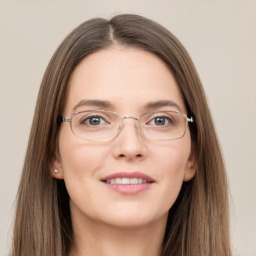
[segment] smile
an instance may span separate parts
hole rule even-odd
[[[116,178],[114,179],[110,179],[103,182],[105,182],[109,184],[140,184],[151,183],[145,179],[139,178]]]
[[[155,180],[149,176],[143,173],[139,172],[118,172],[120,173],[115,173],[111,175],[104,177],[101,181],[106,184],[108,188],[122,194],[131,195],[137,194],[143,191],[150,189],[153,184]]]

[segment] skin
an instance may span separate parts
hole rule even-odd
[[[182,139],[167,141],[150,141],[144,138],[138,131],[136,127],[136,121],[132,119],[126,119],[123,129],[117,137],[110,141],[104,142],[94,142],[84,141],[74,136],[68,123],[63,123],[60,128],[59,143],[59,153],[55,155],[52,165],[52,169],[58,169],[58,174],[52,173],[55,178],[64,179],[70,198],[70,206],[74,235],[74,244],[70,255],[161,255],[161,246],[164,235],[168,213],[179,193],[183,182],[193,178],[196,168],[195,153],[192,149],[189,128]],[[113,106],[110,110],[116,112],[121,116],[127,115],[138,117],[151,110],[145,109],[145,105],[149,102],[161,100],[170,100],[175,102],[182,112],[186,113],[186,109],[176,81],[164,62],[151,53],[138,49],[113,46],[113,47],[99,51],[85,58],[74,70],[69,81],[69,90],[63,116],[68,117],[74,112],[73,108],[82,100],[109,100]],[[118,172],[130,172],[137,171],[147,174],[155,180],[154,184],[147,190],[134,195],[125,195],[112,190],[100,181],[103,177]],[[95,106],[79,106],[76,111],[92,109],[105,109]],[[152,110],[170,110],[169,105]]]

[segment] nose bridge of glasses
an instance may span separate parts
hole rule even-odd
[[[119,127],[119,131],[123,129],[124,125],[124,120],[128,119],[132,119],[136,121],[139,121],[139,118],[127,115],[126,115],[122,117],[121,116],[122,122],[122,123]],[[135,125],[137,130],[138,130],[138,124]]]
[[[137,121],[140,119],[132,116],[126,115],[122,117],[123,120],[131,118],[129,119],[133,119]]]

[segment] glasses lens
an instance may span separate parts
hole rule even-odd
[[[186,117],[183,113],[176,111],[164,111],[160,112],[156,112],[148,113],[144,115],[140,118],[140,127],[145,137],[150,140],[172,140],[180,138],[184,136],[186,130],[187,124]]]
[[[98,111],[90,110],[88,111],[84,111],[75,113],[72,117],[71,128],[75,136],[85,140],[92,141],[100,141],[109,140],[115,137],[119,130],[122,120],[118,115],[112,112],[106,111]]]

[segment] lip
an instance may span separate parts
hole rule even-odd
[[[101,183],[102,182],[110,189],[122,194],[131,195],[137,194],[143,191],[147,190],[154,184],[155,180],[151,177],[143,173],[139,172],[135,171],[137,172],[120,172],[109,175],[101,179]],[[117,178],[139,178],[143,179],[147,181],[147,183],[135,184],[109,184],[105,181]]]
[[[101,179],[101,181],[104,181],[117,178],[140,178],[144,179],[148,182],[154,182],[154,179],[149,176],[145,174],[140,172],[135,171],[133,172],[120,172],[109,175]]]

